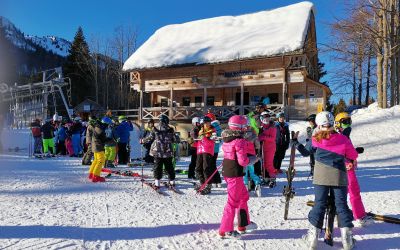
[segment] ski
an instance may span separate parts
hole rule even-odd
[[[143,176],[138,174],[138,173],[133,172],[129,171],[125,171],[117,170],[114,171],[109,169],[104,169],[104,167],[101,171],[101,172],[106,173],[110,173],[123,176],[128,176],[144,178],[150,178],[150,176],[143,175]]]
[[[21,148],[18,147],[14,148],[9,148],[5,150],[2,151],[6,152],[18,152],[22,150],[26,150],[29,148]]]
[[[192,181],[190,181],[179,179],[174,179],[177,181],[188,183],[195,185],[197,185],[196,182]]]
[[[163,185],[177,194],[181,194],[182,193],[173,187],[172,186],[172,185],[167,182],[161,182],[162,186]]]
[[[142,166],[142,164],[140,163],[128,163],[127,166],[130,167],[138,167]],[[154,166],[154,164],[149,164],[143,163],[143,167],[144,166]]]
[[[400,218],[396,218],[383,215],[378,215],[374,213],[370,212],[366,212],[368,213],[366,214],[375,220],[377,220],[387,222],[389,223],[400,224]],[[313,207],[314,205],[314,201],[308,201],[306,204],[309,206]]]
[[[286,172],[287,180],[287,185],[283,187],[283,189],[282,193],[285,198],[285,203],[284,220],[287,220],[290,200],[294,198],[295,192],[293,187],[292,189],[292,181],[296,172],[294,168],[295,154],[296,149],[294,145],[294,143],[291,148],[290,161],[289,166]],[[297,138],[299,134],[299,131],[295,133],[293,130],[291,133],[292,140]]]
[[[141,179],[141,182],[148,186],[158,193],[159,194],[163,196],[165,196],[165,194],[161,191],[160,191],[158,187],[155,186],[151,183],[150,183],[143,179]]]

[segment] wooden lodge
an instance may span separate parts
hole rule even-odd
[[[200,117],[212,112],[223,124],[234,114],[245,115],[252,111],[255,100],[260,97],[269,97],[270,103],[266,106],[272,115],[283,111],[290,120],[303,119],[309,115],[325,110],[327,97],[331,95],[330,89],[318,80],[318,56],[316,44],[316,35],[314,14],[316,9],[311,3],[305,2],[312,5],[304,15],[307,20],[303,25],[306,33],[298,49],[277,54],[267,54],[249,57],[201,63],[195,60],[187,60],[183,63],[173,61],[170,65],[150,66],[130,63],[131,58],[138,61],[145,56],[144,51],[148,42],[154,49],[155,44],[151,41],[160,31],[156,32],[124,65],[125,72],[130,72],[130,83],[132,88],[140,92],[143,97],[143,92],[151,93],[151,107],[144,107],[142,97],[139,112],[139,120],[157,119],[163,114],[169,116],[171,121],[181,124],[189,124],[185,130],[189,130],[192,117]],[[195,21],[198,26],[210,19]],[[243,15],[244,19],[258,13]],[[294,13],[299,13],[291,5],[285,8],[292,7]],[[262,15],[268,15],[270,11],[263,11]],[[161,52],[155,56],[162,56]],[[265,23],[265,28],[270,24]],[[256,35],[251,39],[257,39]]]

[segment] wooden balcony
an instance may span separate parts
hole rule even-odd
[[[172,107],[174,108],[166,107],[145,107],[141,109],[117,110],[112,110],[115,112],[122,112],[128,118],[135,120],[149,120],[151,119],[158,120],[162,114],[168,116],[171,121],[191,121],[195,117],[201,117],[208,113],[211,113],[215,115],[217,120],[227,120],[231,117],[235,115],[247,115],[253,111],[254,106],[250,105],[238,105],[236,106],[218,106],[196,107]],[[266,105],[266,110],[270,113],[272,117],[276,116],[279,112],[284,112],[288,118],[289,106],[284,107],[283,104],[272,104],[270,105]]]

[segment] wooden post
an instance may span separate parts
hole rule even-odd
[[[224,88],[226,87],[222,88],[222,97],[221,106],[225,106],[226,102],[225,100],[226,96],[226,90],[225,92],[226,88]]]
[[[244,115],[244,110],[243,106],[244,100],[244,83],[241,83],[241,98],[240,111],[240,115]]]
[[[204,102],[203,115],[206,115],[207,113],[207,86],[204,86],[204,100],[203,100]]]
[[[140,103],[139,116],[139,120],[142,120],[143,114],[143,90],[140,90]]]
[[[213,67],[212,78],[212,86],[215,87],[215,81],[216,75],[215,74],[216,68],[214,63]]]
[[[326,111],[326,106],[327,102],[326,104],[327,94],[325,89],[323,89],[323,110]]]
[[[309,87],[308,81],[306,81],[306,92],[305,96],[306,100],[305,99],[306,111],[306,115],[308,118],[309,113],[308,115],[308,106],[309,102],[308,104],[309,89],[308,87]]]
[[[170,91],[170,101],[169,114],[169,118],[171,122],[173,118],[173,88],[171,88]]]

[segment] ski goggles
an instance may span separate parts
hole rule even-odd
[[[265,118],[270,118],[270,115],[269,114],[265,114],[261,116]]]
[[[352,123],[352,122],[351,118],[343,118],[345,119],[341,119],[340,122],[342,124],[347,125],[351,125]]]

